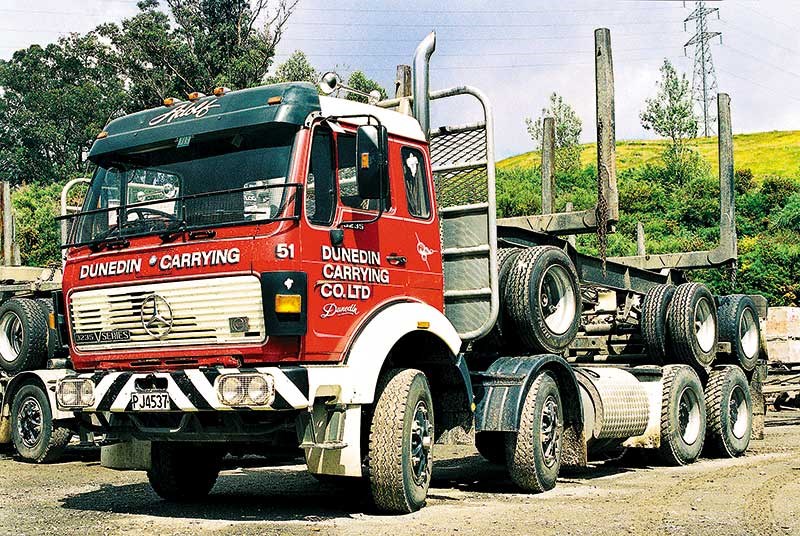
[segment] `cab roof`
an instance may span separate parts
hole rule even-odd
[[[95,140],[88,155],[94,161],[106,154],[161,145],[165,142],[185,137],[256,126],[271,123],[279,123],[301,126],[311,112],[321,112],[322,116],[369,114],[378,118],[392,134],[424,142],[425,138],[417,121],[411,117],[389,110],[353,101],[328,97],[320,97],[314,85],[306,82],[294,82],[263,86],[230,92],[221,96],[210,96],[137,112],[111,121],[104,130],[104,137]],[[366,122],[355,118],[348,118],[341,121],[355,125]]]

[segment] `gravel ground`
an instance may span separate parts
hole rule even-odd
[[[644,463],[607,462],[581,472],[564,474],[553,491],[539,495],[520,494],[500,467],[487,463],[470,447],[436,447],[437,462],[426,508],[408,516],[376,516],[357,492],[321,485],[305,473],[302,466],[257,467],[232,460],[206,502],[195,505],[171,505],[162,501],[151,491],[144,473],[112,471],[99,466],[97,451],[73,451],[64,462],[40,467],[19,462],[7,455],[0,457],[0,534],[28,535],[53,534],[105,535],[110,534],[308,534],[389,535],[412,534],[602,534],[739,535],[800,534],[800,413],[780,422],[771,416],[766,440],[753,442],[747,456],[732,460],[702,460],[690,466],[677,468],[651,467]]]

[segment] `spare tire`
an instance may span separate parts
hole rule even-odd
[[[524,248],[502,248],[498,250],[497,258],[498,276],[498,285],[500,300],[500,308],[496,322],[493,328],[488,335],[476,342],[476,349],[485,352],[499,352],[507,348],[507,338],[504,338],[504,326],[507,332],[507,327],[511,321],[505,312],[504,301],[505,303],[504,290],[508,281],[508,274],[516,258]]]
[[[576,337],[580,324],[582,303],[577,273],[569,256],[559,248],[551,246],[540,246],[526,249],[517,256],[509,272],[507,285],[504,292],[506,312],[517,331],[508,334],[523,350],[559,354],[566,350]]]
[[[731,343],[731,353],[722,359],[738,365],[748,373],[755,369],[761,349],[761,338],[759,319],[755,303],[748,295],[731,295],[720,298],[720,305],[718,309],[719,329],[720,341]]]
[[[0,307],[0,368],[11,374],[15,374],[25,370],[32,370],[44,368],[48,354],[48,329],[46,316],[42,308],[35,300],[24,298],[11,298]]]
[[[642,336],[648,355],[659,363],[663,363],[666,357],[667,345],[667,313],[676,288],[671,285],[657,285],[648,291],[643,301],[640,325]]]
[[[699,370],[706,370],[711,366],[716,357],[718,337],[717,322],[717,310],[714,297],[704,285],[697,283],[686,283],[677,287],[668,310],[667,320],[669,335],[669,349],[679,363],[689,365]]]

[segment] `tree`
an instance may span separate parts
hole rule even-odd
[[[354,89],[368,94],[373,91],[377,90],[380,94],[381,101],[387,98],[387,92],[382,86],[375,81],[369,78],[360,70],[357,70],[352,72],[347,82],[348,86]],[[348,93],[346,98],[350,100],[366,103],[369,100],[364,96],[353,93]]]
[[[305,54],[301,50],[296,50],[289,58],[278,66],[272,76],[264,76],[262,83],[269,84],[287,82],[305,81],[315,84],[319,81],[320,76],[317,70],[313,67]]]
[[[155,105],[168,96],[181,96],[193,91],[208,91],[216,86],[227,86],[237,90],[258,85],[271,63],[287,22],[299,0],[278,0],[273,6],[270,0],[165,0],[167,12],[160,10],[158,0],[141,0],[138,5],[141,12],[119,24],[112,23],[99,26],[97,32],[110,42],[114,53],[114,65],[128,82],[132,99],[130,109],[135,110]]]
[[[115,70],[108,63],[108,49],[100,43],[95,34],[81,35],[73,34],[43,48],[37,45],[15,52],[10,60],[0,62],[0,177],[17,185],[24,182],[59,182],[84,172],[86,155],[94,139],[110,119],[121,112],[125,100],[124,87]]]
[[[561,96],[555,93],[551,93],[549,106],[543,109],[540,117],[535,120],[526,117],[527,130],[535,144],[537,149],[541,150],[543,139],[543,117],[555,117],[555,166],[557,171],[565,173],[574,173],[580,169],[580,135],[582,131],[582,122],[571,106],[563,100]]]
[[[645,130],[651,130],[659,135],[670,139],[670,145],[664,153],[663,158],[670,175],[682,183],[692,172],[696,158],[692,151],[686,145],[687,140],[696,136],[698,128],[698,121],[694,112],[690,84],[685,74],[679,76],[672,64],[666,58],[660,70],[662,79],[657,83],[658,92],[655,97],[646,100],[645,108],[640,115],[642,125]]]

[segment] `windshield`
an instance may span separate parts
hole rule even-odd
[[[283,210],[292,146],[297,126],[272,124],[262,128],[226,134],[175,140],[168,145],[141,151],[110,155],[99,163],[81,212],[71,218],[74,223],[70,245],[89,244],[112,237],[126,237],[279,219]]]

